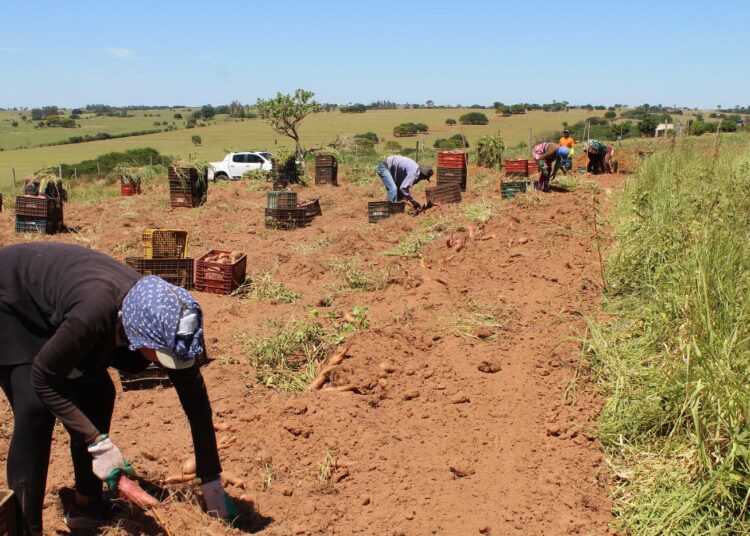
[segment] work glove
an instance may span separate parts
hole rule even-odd
[[[124,457],[120,450],[111,440],[107,434],[103,434],[100,440],[91,444],[87,447],[88,452],[92,455],[93,460],[92,465],[94,474],[103,481],[106,482],[110,490],[115,490],[117,487],[117,479],[124,473],[134,476],[135,472],[130,463]]]
[[[216,479],[209,482],[200,484],[201,491],[206,507],[208,513],[222,519],[231,524],[241,521],[242,516],[230,496],[225,492],[220,479]]]

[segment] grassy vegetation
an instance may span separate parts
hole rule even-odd
[[[494,213],[497,207],[496,203],[483,199],[481,202],[470,205],[466,205],[464,208],[464,214],[470,221],[478,223],[483,223],[489,220]]]
[[[267,300],[275,303],[294,303],[302,297],[302,293],[297,292],[290,289],[282,282],[275,282],[270,272],[259,274],[252,276],[238,288],[233,293],[234,296],[247,297],[257,300],[263,301]]]
[[[608,261],[608,323],[591,323],[591,333],[586,343],[590,361],[610,399],[601,416],[599,434],[618,481],[615,509],[624,531],[642,534],[750,534],[748,507],[750,496],[750,266],[750,173],[750,150],[732,148],[719,158],[697,151],[694,143],[686,142],[671,151],[658,152],[646,160],[634,180],[628,183],[615,217],[617,241]]]
[[[285,323],[271,320],[269,328],[275,333],[268,337],[254,337],[242,336],[249,362],[256,370],[256,381],[264,386],[291,392],[305,390],[315,377],[317,365],[325,359],[335,346],[341,344],[348,335],[368,328],[367,307],[356,306],[341,321],[334,313],[323,317],[315,310],[311,310],[308,318],[301,320],[292,318]]]
[[[443,219],[431,217],[426,219],[421,222],[420,228],[402,238],[397,246],[381,253],[387,256],[410,257],[415,255],[425,245],[442,236],[447,224]]]
[[[390,272],[386,269],[375,269],[371,266],[363,266],[362,262],[355,258],[350,259],[345,259],[335,260],[329,263],[329,267],[336,275],[342,279],[343,283],[341,290],[362,291],[374,291],[381,290],[387,287],[390,277]]]

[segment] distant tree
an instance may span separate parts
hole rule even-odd
[[[20,116],[23,121],[26,121],[27,119],[27,115],[24,114]]]
[[[513,114],[525,114],[526,110],[526,108],[521,104],[514,104],[510,106],[509,111]]]
[[[448,138],[440,138],[434,141],[433,147],[437,149],[451,149],[468,148],[469,146],[468,140],[460,134],[456,134]]]
[[[470,112],[459,117],[460,124],[469,125],[485,125],[489,123],[487,116],[483,113],[479,112]]]
[[[344,106],[342,106],[338,109],[343,113],[364,113],[367,109],[365,105],[360,103],[356,103],[355,104]]]
[[[425,104],[426,106],[426,107],[430,108],[434,107],[434,101],[430,100],[427,100]]]
[[[423,123],[410,123],[403,123],[395,127],[393,131],[394,136],[398,137],[413,136],[417,135],[419,133],[428,133],[428,126]]]
[[[379,138],[377,134],[373,132],[367,132],[362,134],[358,134],[354,136],[354,141],[358,146],[367,148],[371,148],[379,142]]]
[[[624,138],[631,131],[633,124],[629,121],[624,121],[624,122],[613,124],[610,129],[611,131],[611,138],[615,139],[618,137]]]
[[[612,110],[608,111],[604,114],[604,117],[610,120],[614,120],[616,117],[616,112]]]
[[[183,117],[183,115],[182,114],[178,112],[179,113],[174,113],[173,118],[176,119],[182,119]]]
[[[447,118],[445,121],[445,124],[451,126],[455,125],[456,124],[456,120],[451,118]]]
[[[275,98],[267,99],[258,99],[257,104],[259,114],[277,133],[287,136],[295,141],[297,155],[303,153],[298,131],[299,123],[310,114],[319,111],[319,104],[313,98],[315,93],[299,89],[293,95],[286,95],[279,92]]]
[[[192,137],[191,135],[191,142],[196,146],[197,146],[202,144],[202,140],[201,136],[197,135],[193,135]]]
[[[696,114],[696,120],[701,122],[704,121],[704,115],[699,113],[700,114]]]
[[[18,127],[19,124],[18,121],[14,120],[11,123],[12,127]]]
[[[230,103],[229,108],[229,113],[230,117],[237,118],[246,118],[246,113],[245,106],[241,104],[238,100],[235,100]]]
[[[201,113],[200,117],[207,120],[213,118],[216,114],[217,113],[214,107],[209,104],[210,105],[205,105],[201,107],[200,112]]]
[[[720,116],[715,112],[713,112],[709,114],[709,118],[714,119],[718,118]]]
[[[227,105],[219,105],[214,108],[214,111],[216,115],[221,114],[225,114],[223,115],[229,114],[229,106]]]
[[[658,124],[657,120],[654,117],[650,116],[639,121],[637,128],[642,135],[646,137],[652,137]]]

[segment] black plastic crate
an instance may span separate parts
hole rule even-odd
[[[30,233],[53,234],[59,233],[62,229],[63,224],[62,217],[50,219],[46,218],[42,218],[20,215],[22,216],[16,216],[15,227],[15,231],[18,233]]]
[[[314,217],[310,215],[309,216],[305,208],[299,208],[289,209],[265,209],[265,224],[266,228],[283,229],[287,230],[309,226]]]
[[[502,181],[500,187],[501,197],[506,199],[514,197],[520,193],[526,192],[530,181],[524,180],[517,180],[515,181]]]
[[[143,275],[152,275],[160,277],[169,283],[190,290],[193,288],[194,280],[194,263],[192,258],[180,259],[148,259],[141,257],[126,257],[125,261],[127,265]]]

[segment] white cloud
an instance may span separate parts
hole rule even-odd
[[[106,48],[103,52],[107,55],[113,58],[126,60],[139,59],[134,50],[126,48]]]

